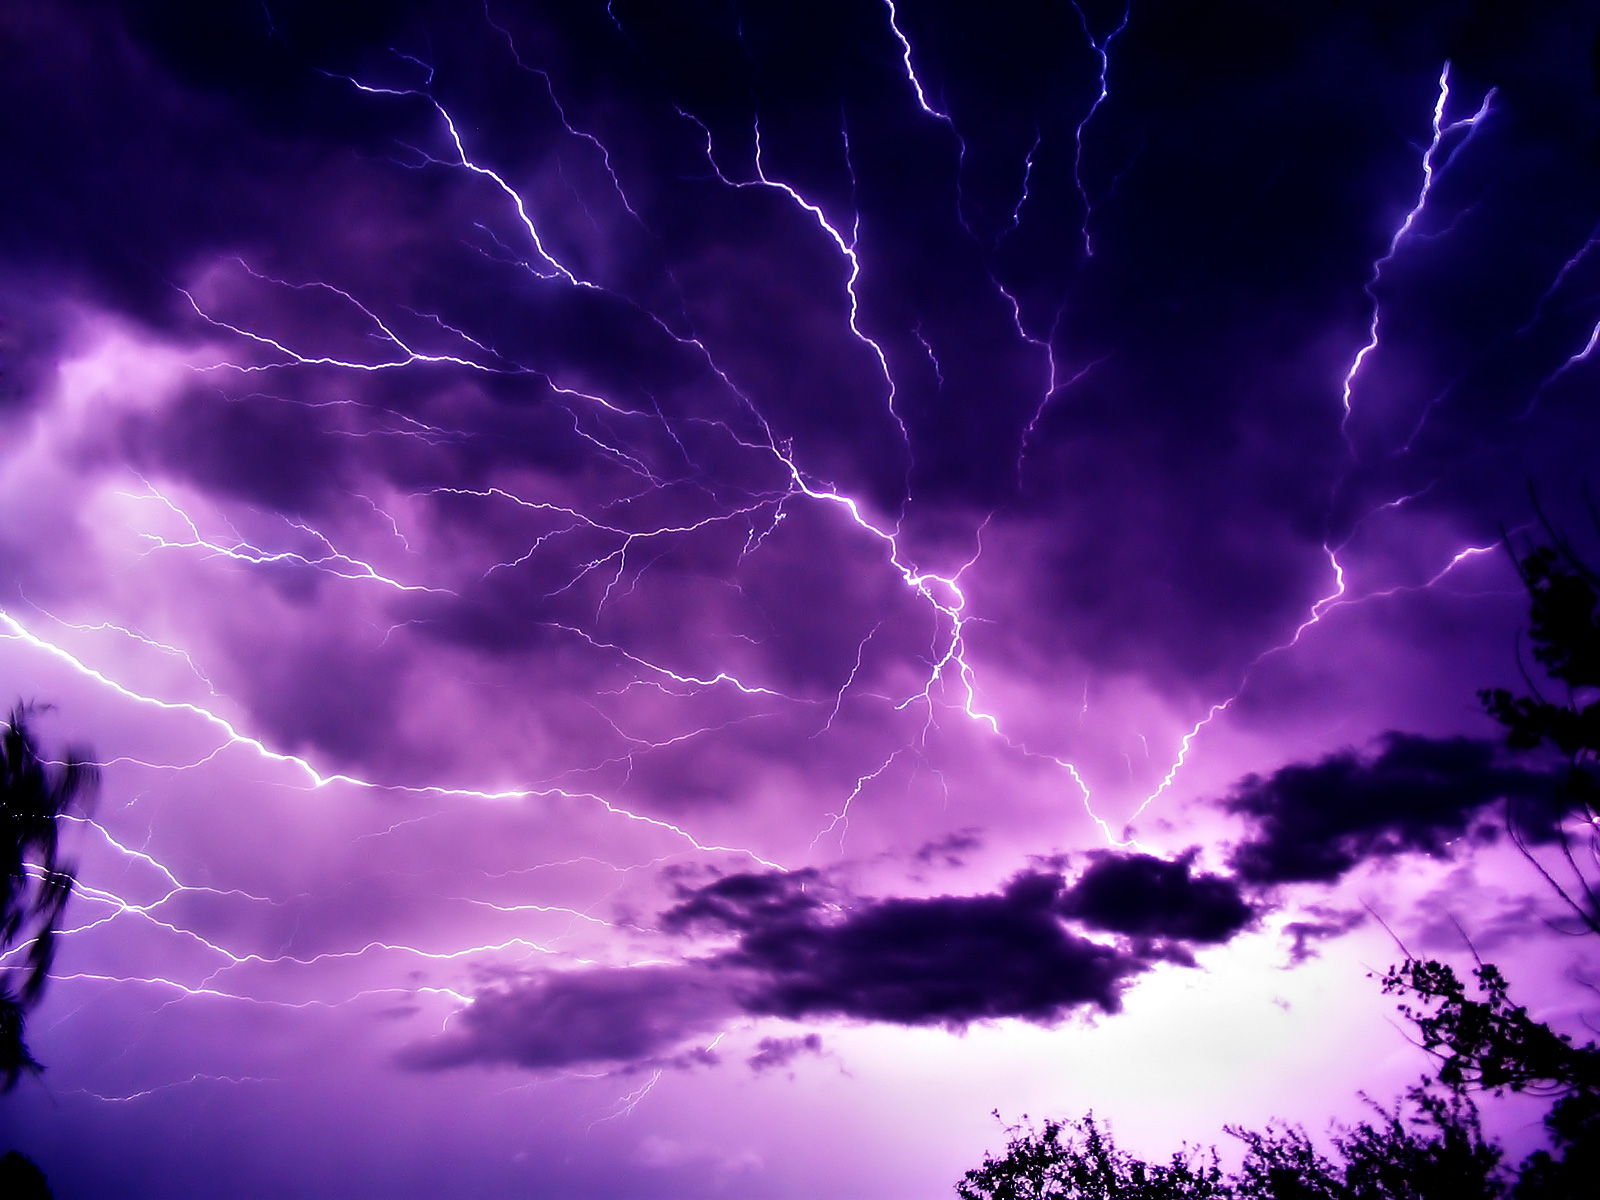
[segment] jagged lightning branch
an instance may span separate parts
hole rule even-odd
[[[1450,96],[1450,64],[1447,60],[1442,67],[1438,82],[1438,95],[1432,114],[1432,139],[1421,157],[1422,182],[1415,202],[1393,234],[1384,254],[1375,261],[1363,289],[1370,302],[1371,313],[1367,341],[1355,356],[1344,378],[1341,395],[1343,410],[1341,429],[1349,442],[1348,425],[1352,415],[1352,397],[1356,378],[1367,358],[1378,349],[1380,338],[1380,303],[1375,291],[1385,265],[1393,261],[1402,243],[1411,232],[1426,206],[1437,174],[1471,136],[1488,113],[1496,93],[1492,87],[1485,95],[1477,110],[1469,116],[1445,124],[1444,117]],[[1437,161],[1445,138],[1461,129],[1468,130],[1464,139],[1443,161]]]
[[[591,800],[611,815],[657,828],[684,840],[696,851],[742,854],[769,868],[778,869],[779,865],[742,848],[702,844],[687,831],[670,822],[627,810],[591,793],[569,793],[559,789],[516,788],[489,790],[445,786],[380,783],[344,773],[321,773],[306,758],[269,748],[265,743],[242,732],[224,718],[199,705],[184,701],[170,701],[133,691],[59,646],[31,632],[10,614],[0,610],[0,638],[19,641],[63,663],[129,701],[173,712],[183,712],[197,717],[223,734],[226,746],[240,746],[269,761],[291,766],[305,776],[309,787],[320,790],[338,782],[363,789],[488,801],[556,797]]]
[[[1101,107],[1109,97],[1109,54],[1112,41],[1126,29],[1132,16],[1131,2],[1125,9],[1121,22],[1102,39],[1096,40],[1089,26],[1088,18],[1076,0],[1072,0],[1072,6],[1079,18],[1084,34],[1099,62],[1098,93],[1074,131],[1074,148],[1073,177],[1083,208],[1081,231],[1085,257],[1094,257],[1089,227],[1092,213],[1092,203],[1082,176],[1083,147],[1085,131]]]

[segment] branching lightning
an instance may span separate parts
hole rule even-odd
[[[1384,266],[1393,261],[1403,242],[1412,232],[1428,201],[1436,176],[1465,144],[1489,112],[1495,95],[1495,89],[1488,90],[1474,114],[1446,123],[1445,116],[1450,97],[1450,64],[1447,60],[1441,70],[1438,82],[1438,94],[1432,116],[1432,137],[1421,158],[1422,182],[1415,202],[1393,234],[1384,254],[1374,262],[1364,290],[1370,303],[1370,317],[1367,341],[1356,354],[1344,378],[1341,393],[1343,416],[1341,427],[1348,441],[1348,427],[1353,411],[1352,400],[1356,379],[1368,357],[1378,349],[1380,340],[1380,302],[1375,290],[1381,278]],[[1467,130],[1447,154],[1443,150],[1446,138],[1462,130]]]
[[[497,929],[388,938],[355,933],[332,949],[303,949],[293,930],[264,949],[223,920],[219,934],[195,912],[275,913],[322,897],[288,887],[224,886],[124,834],[114,820],[75,818],[102,874],[85,874],[63,942],[92,948],[112,933],[160,940],[185,966],[115,971],[90,961],[58,976],[86,988],[147,988],[178,1002],[222,1001],[297,1009],[344,1007],[374,997],[423,997],[455,1012],[473,1001],[473,971],[507,964],[596,963],[562,942],[574,931],[612,938],[660,931],[601,915],[612,881],[589,903],[557,904],[489,888],[560,868],[600,867],[618,876],[685,856],[777,871],[838,849],[892,770],[929,768],[949,793],[929,736],[946,721],[981,743],[1045,768],[1112,846],[1142,848],[1132,824],[1173,789],[1203,731],[1236,704],[1264,660],[1292,651],[1336,611],[1438,584],[1489,546],[1465,546],[1421,581],[1350,595],[1343,544],[1322,544],[1331,583],[1286,638],[1251,659],[1231,694],[1183,717],[1184,734],[1149,769],[1168,768],[1119,829],[1094,803],[1084,770],[1041,738],[1019,736],[970,641],[986,539],[1004,507],[964,514],[964,561],[921,559],[906,529],[917,422],[916,388],[898,386],[889,347],[920,345],[942,398],[947,374],[923,325],[873,308],[871,221],[842,220],[764,161],[761,113],[749,113],[755,168],[722,168],[708,123],[670,100],[670,108],[705,135],[706,192],[766,194],[826,266],[832,317],[859,370],[872,360],[871,401],[899,431],[907,484],[898,515],[816,469],[754,387],[744,388],[668,300],[653,306],[561,246],[537,189],[497,158],[466,108],[435,98],[432,67],[413,58],[426,77],[420,88],[386,88],[341,75],[360,105],[423,114],[405,166],[458,181],[473,215],[472,250],[523,269],[518,281],[541,294],[584,295],[625,310],[679,357],[696,359],[695,408],[643,383],[648,403],[508,349],[445,306],[380,303],[370,283],[272,276],[239,257],[217,261],[211,286],[178,287],[214,358],[193,368],[207,382],[332,376],[351,388],[332,399],[243,397],[311,408],[350,439],[374,437],[436,462],[473,444],[471,422],[396,411],[364,396],[378,378],[421,372],[520,388],[554,409],[590,471],[613,490],[599,499],[552,474],[402,472],[354,498],[378,552],[333,519],[242,511],[155,476],[111,490],[138,548],[117,569],[154,571],[175,560],[208,580],[312,578],[333,604],[400,645],[426,619],[415,605],[459,606],[478,588],[516,587],[522,623],[592,671],[576,704],[606,740],[580,761],[564,744],[541,749],[550,765],[503,789],[392,781],[320,766],[321,754],[255,730],[272,726],[212,682],[229,676],[207,665],[206,633],[171,617],[89,620],[58,605],[0,613],[0,640],[130,709],[167,719],[186,756],[105,759],[171,781],[234,757],[268,769],[264,787],[318,795],[331,831],[356,800],[430,801],[437,809],[386,814],[343,839],[366,854],[424,834],[423,823],[473,817],[496,806],[581,813],[605,830],[629,829],[646,848],[607,856],[552,848],[547,860],[479,874],[431,897]],[[743,571],[762,565],[796,514],[823,521],[923,623],[901,673],[864,685],[898,630],[889,614],[852,631],[824,686],[791,685],[712,638],[653,644],[626,621],[666,554],[688,546],[717,564],[702,573],[742,598]],[[625,804],[642,763],[781,715],[816,746],[844,743],[856,704],[873,706],[899,742],[852,748],[829,784],[838,790],[807,813],[792,846],[732,846],[676,815],[678,795]],[[1362,286],[1371,311],[1365,340],[1342,379],[1343,438],[1380,347],[1380,284],[1409,239],[1418,238],[1435,182],[1492,111],[1492,88],[1471,115],[1450,119],[1450,63],[1440,73],[1419,192]],[[1017,485],[1049,405],[1113,356],[1066,368],[1055,358],[1064,306],[1050,323],[1025,321],[1018,288],[991,267],[988,280],[1010,306],[1016,341],[1049,375],[1015,442]],[[650,233],[651,201],[635,175],[545,69],[528,63],[484,6],[518,70],[537,77],[565,134],[597,157],[629,220]],[[239,280],[312,313],[331,304],[360,334],[352,351],[245,316],[215,297]],[[1093,99],[1073,130],[1072,182],[1082,206],[1082,255],[1093,258],[1094,197],[1085,178],[1085,138],[1110,96],[1111,51],[1133,14],[1097,37],[1084,10],[1073,3],[1098,66]],[[957,158],[957,216],[966,145],[943,97],[930,96],[894,0],[883,0],[906,82],[892,81],[902,103],[950,129]],[[125,1092],[88,1092],[106,1103],[132,1104],[176,1087],[274,1082],[264,1077],[198,1072]],[[486,514],[503,540],[489,553],[438,515],[447,505]],[[190,673],[169,696],[128,663],[151,654],[182,661]],[[994,245],[1020,226],[1044,135],[1036,123],[1016,204]],[[660,1082],[663,1067],[594,1124],[629,1116]],[[1533,321],[1600,239],[1593,234],[1541,297]],[[1600,325],[1543,387],[1590,359],[1600,341]],[[425,968],[448,982],[402,987],[392,981]],[[80,647],[109,633],[129,659]],[[761,628],[753,625],[726,635],[761,649]],[[739,460],[737,477],[717,477],[722,455]],[[944,326],[933,326],[948,364],[956,361]],[[854,182],[849,131],[841,124],[844,160]],[[460,535],[436,563],[428,545]],[[536,938],[546,917],[566,928]]]
[[[1074,150],[1073,179],[1081,200],[1083,209],[1081,232],[1085,257],[1093,257],[1093,247],[1089,228],[1092,215],[1093,205],[1083,178],[1083,152],[1085,131],[1101,107],[1109,98],[1109,71],[1111,42],[1126,29],[1132,14],[1131,2],[1125,9],[1121,22],[1102,39],[1096,40],[1085,13],[1077,2],[1073,0],[1072,6],[1079,18],[1085,36],[1099,63],[1098,90],[1094,100],[1074,131]]]

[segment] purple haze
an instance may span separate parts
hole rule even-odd
[[[1374,912],[1415,952],[1498,957],[1539,1015],[1573,1021],[1585,946],[1549,932],[1553,898],[1496,830],[1500,801],[1544,795],[1545,766],[1505,754],[1474,689],[1522,685],[1515,651],[1526,603],[1501,539],[1538,530],[1529,485],[1562,528],[1585,530],[1600,309],[1600,105],[1586,5],[1153,5],[761,4],[130,3],[16,0],[0,11],[5,187],[0,211],[0,682],[53,708],[35,722],[48,745],[91,744],[105,771],[100,804],[67,835],[81,883],[31,1043],[48,1070],[0,1101],[4,1139],[38,1159],[61,1196],[918,1197],[943,1194],[1017,1116],[1098,1112],[1147,1155],[1279,1115],[1312,1126],[1404,1087],[1426,1067],[1367,974],[1399,954]]]

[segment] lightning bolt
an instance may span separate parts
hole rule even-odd
[[[1393,234],[1384,254],[1375,261],[1363,289],[1370,302],[1370,316],[1367,341],[1356,354],[1344,378],[1341,395],[1343,410],[1341,429],[1349,442],[1348,426],[1353,412],[1353,395],[1356,379],[1366,361],[1378,348],[1380,340],[1380,302],[1375,290],[1381,278],[1383,268],[1394,260],[1402,243],[1412,232],[1427,204],[1436,176],[1469,140],[1489,111],[1496,93],[1492,87],[1485,95],[1476,111],[1472,115],[1446,123],[1444,117],[1450,97],[1450,63],[1445,61],[1438,82],[1438,95],[1433,109],[1431,141],[1424,151],[1421,160],[1422,182],[1415,202]],[[1439,159],[1446,137],[1463,129],[1468,132],[1443,159]]]
[[[1093,248],[1089,228],[1092,215],[1092,202],[1083,179],[1083,153],[1085,132],[1099,110],[1109,97],[1109,54],[1112,41],[1126,29],[1131,17],[1131,2],[1125,9],[1121,22],[1102,39],[1097,40],[1090,28],[1087,16],[1076,0],[1072,0],[1072,6],[1079,18],[1084,34],[1099,62],[1098,91],[1092,103],[1074,131],[1074,151],[1073,179],[1082,203],[1083,211],[1081,230],[1085,257],[1093,258]]]

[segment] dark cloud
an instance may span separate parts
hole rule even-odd
[[[737,934],[736,944],[720,961],[750,971],[758,983],[740,999],[749,1011],[786,1016],[833,1015],[906,1024],[950,1024],[1007,1016],[1048,1023],[1079,1007],[1116,1012],[1124,985],[1156,960],[1190,961],[1186,952],[1156,942],[1224,942],[1247,924],[1253,914],[1232,883],[1214,875],[1191,876],[1189,861],[1106,855],[1069,890],[1058,873],[1025,870],[995,894],[855,900],[829,894],[817,871],[729,876],[695,891],[663,918],[668,929],[710,926]],[[1063,916],[1137,940],[1128,946],[1108,946],[1082,938],[1065,928]]]
[[[480,992],[444,1035],[408,1046],[400,1055],[401,1064],[420,1070],[479,1064],[544,1069],[596,1062],[633,1063],[668,1055],[689,1036],[719,1027],[735,1010],[725,979],[698,966],[652,966],[629,968],[595,968],[520,977]]]
[[[1127,980],[1148,968],[1145,958],[1068,933],[1054,910],[1060,877],[1024,873],[998,894],[883,900],[864,905],[831,925],[811,919],[784,920],[744,932],[726,960],[756,972],[763,982],[743,1000],[749,1011],[791,1017],[830,1015],[911,1025],[941,1024],[957,1027],[973,1021],[1011,1017],[1049,1024],[1077,1008],[1116,1012]]]
[[[1214,874],[1191,875],[1193,854],[1169,861],[1145,854],[1096,853],[1093,863],[1058,900],[1059,910],[1093,928],[1134,937],[1184,940],[1205,943],[1219,943],[1229,940],[1251,921],[1255,912],[1240,894],[1238,882]]]
[[[587,1062],[690,1064],[707,1060],[698,1050],[683,1050],[685,1038],[715,1029],[736,1013],[793,1019],[820,1017],[959,1028],[976,1021],[1011,1018],[1049,1025],[1079,1011],[1118,1012],[1128,982],[1160,961],[1194,966],[1186,941],[1217,943],[1237,934],[1253,915],[1229,882],[1213,875],[1190,876],[1190,861],[1110,855],[1100,858],[1070,890],[1055,872],[1023,871],[995,894],[866,900],[847,896],[815,869],[729,875],[695,889],[680,887],[683,899],[663,914],[660,926],[671,933],[733,934],[733,946],[679,965],[581,970],[520,977],[480,992],[447,1034],[406,1049],[402,1062],[430,1070],[474,1063],[504,1063],[538,1069]],[[757,1070],[784,1065],[800,1053],[820,1053],[818,1034],[763,1040],[749,1063]],[[1077,935],[1064,925],[1065,914],[1102,930],[1129,935],[1127,942],[1108,946]]]
[[[1350,749],[1310,764],[1293,764],[1268,776],[1248,775],[1222,803],[1225,810],[1248,818],[1254,829],[1234,850],[1230,862],[1242,881],[1259,885],[1305,882],[1332,882],[1364,860],[1413,851],[1446,858],[1452,842],[1467,835],[1494,837],[1494,827],[1483,819],[1489,806],[1505,800],[1513,804],[1519,832],[1533,841],[1551,838],[1563,771],[1505,764],[1502,750],[1492,741],[1462,737],[1439,739],[1390,731],[1379,739],[1377,753],[1365,757]]]
[[[1060,876],[1024,872],[998,894],[826,903],[813,892],[822,890],[817,871],[732,875],[701,888],[663,916],[665,928],[711,927],[737,933],[737,944],[717,961],[749,973],[752,984],[740,991],[741,1004],[750,1012],[789,1017],[832,1015],[905,1024],[962,1024],[987,1018],[1012,1017],[1049,1022],[1082,1005],[1115,1012],[1125,980],[1147,968],[1144,959],[1079,937],[1065,930],[1053,907],[1061,887]]]
[[[808,923],[823,901],[813,892],[823,892],[824,886],[820,871],[808,868],[796,871],[730,875],[697,889],[685,889],[686,899],[662,914],[662,926],[668,930],[681,931],[697,926],[717,927],[742,933],[749,933],[780,925]]]

